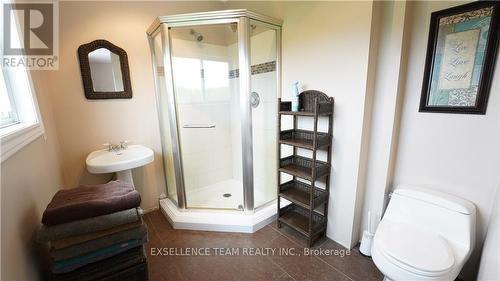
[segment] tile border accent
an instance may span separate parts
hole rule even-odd
[[[253,65],[251,67],[251,75],[261,74],[264,73],[276,71],[276,61],[272,61],[263,63],[259,64]],[[239,78],[239,69],[231,69],[233,70],[229,70],[228,77],[229,75],[229,79]],[[163,76],[164,74],[164,69],[161,65],[157,67],[157,72],[159,76]],[[200,72],[201,78],[204,78],[204,69],[200,69]]]
[[[259,64],[253,65],[251,67],[251,75],[253,75],[276,71],[276,61],[271,61],[263,63]],[[238,78],[239,78],[239,69],[229,70],[229,79]]]

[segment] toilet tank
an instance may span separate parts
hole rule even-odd
[[[475,241],[475,224],[476,210],[474,205],[469,201],[444,193],[419,187],[401,185],[394,191],[384,215],[383,219],[412,225],[422,229],[426,229],[439,234],[448,240],[462,245],[466,251],[470,250],[473,246]]]

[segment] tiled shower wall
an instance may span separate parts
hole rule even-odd
[[[252,109],[252,119],[254,178],[254,204],[256,207],[260,205],[276,198],[276,148],[277,104],[276,47],[276,36],[275,31],[270,30],[251,36],[251,54],[252,76],[251,80],[252,92],[257,92],[260,98],[260,105]],[[233,174],[236,179],[241,180],[241,150],[239,96],[238,86],[239,80],[239,74],[237,70],[237,63],[233,63],[235,72],[229,75],[235,79],[230,79],[232,87],[233,94],[231,99],[232,109],[231,113],[233,126],[232,134],[233,160]],[[236,43],[227,47],[237,50]],[[237,58],[233,58],[233,62],[237,62]]]
[[[233,129],[229,109],[232,92],[228,86],[214,87],[205,87],[202,75],[202,60],[227,62],[229,56],[227,47],[219,45],[203,43],[202,45],[191,41],[174,39],[172,43],[174,74],[174,81],[189,78],[185,83],[176,83],[176,96],[178,120],[180,129],[180,135],[184,176],[186,192],[192,191],[215,183],[233,178],[232,171],[233,162],[231,157],[232,153],[231,133]],[[191,59],[193,64],[199,61],[198,76],[193,74],[191,69],[181,69],[180,65],[176,63],[176,58]],[[201,125],[214,124],[216,128],[183,128],[183,125],[196,124]]]
[[[186,188],[192,191],[222,181],[232,179],[242,181],[240,96],[239,91],[238,51],[236,43],[226,46],[205,43],[201,45],[190,41],[173,39],[173,57],[190,58],[228,62],[228,87],[206,88],[196,86],[200,81],[189,72],[190,80],[186,87],[179,87],[179,82],[176,86],[177,108],[179,121],[185,184]],[[253,134],[255,205],[257,206],[275,198],[276,178],[276,119],[277,115],[275,33],[274,31],[266,31],[251,37],[252,90],[258,93],[260,97],[260,105],[252,110]],[[186,124],[215,124],[216,128],[206,129],[191,129],[181,128]],[[208,74],[200,68],[200,80]]]

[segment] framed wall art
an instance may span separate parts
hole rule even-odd
[[[430,112],[476,114],[485,114],[497,53],[500,27],[499,22],[500,2],[492,1],[479,1],[431,13],[430,27],[423,84],[419,112]]]

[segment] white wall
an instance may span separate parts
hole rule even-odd
[[[361,230],[367,230],[368,220],[368,212],[371,212],[372,227],[371,232],[375,231],[377,224],[383,213],[386,196],[386,192],[391,186],[393,173],[395,148],[398,141],[397,135],[399,130],[398,121],[402,98],[404,94],[403,89],[405,81],[407,40],[408,34],[409,9],[405,1],[379,1],[374,4],[380,16],[374,17],[374,21],[378,21],[378,33],[372,33],[372,38],[378,46],[376,50],[372,49],[370,54],[376,57],[375,79],[372,91],[372,112],[366,118],[368,134],[366,135],[367,145],[366,171],[364,183],[365,187],[360,226]],[[362,235],[362,231],[359,231],[359,239]]]
[[[291,95],[291,85],[293,81],[300,81],[305,89],[314,89],[322,91],[335,98],[334,134],[333,149],[331,191],[327,236],[349,248],[357,243],[357,237],[353,237],[353,230],[359,226],[354,225],[355,208],[358,195],[361,149],[361,137],[362,133],[368,65],[372,10],[372,1],[355,2],[226,2],[226,8],[245,8],[283,20],[282,37],[282,48],[283,70],[282,79],[283,99],[289,99]]]
[[[156,159],[154,163],[134,171],[137,187],[143,198],[142,206],[147,209],[156,207],[158,195],[165,190],[158,122],[150,61],[150,52],[144,32],[156,16],[192,12],[237,8],[246,8],[283,20],[283,98],[289,98],[291,82],[300,80],[305,88],[320,90],[336,98],[332,178],[331,187],[330,221],[327,235],[347,247],[354,245],[357,239],[353,239],[355,209],[361,205],[354,202],[359,199],[361,139],[364,114],[371,26],[372,1],[360,2],[122,2],[61,2],[60,7],[60,70],[51,75],[51,93],[61,151],[66,186],[72,187],[82,183],[104,182],[110,177],[87,174],[85,167],[85,157],[90,151],[100,148],[102,143],[111,140],[128,139],[153,148]],[[78,45],[103,37],[126,50],[128,54],[134,97],[130,100],[89,101],[84,98],[76,52]],[[126,19],[117,24],[117,19]]]
[[[292,81],[300,81],[306,89],[316,89],[335,97],[335,113],[334,117],[332,170],[330,186],[331,190],[327,235],[344,246],[350,247],[357,242],[352,237],[358,185],[363,118],[367,78],[372,6],[372,2],[326,2],[328,3],[300,4],[286,4],[283,29],[283,97],[289,97]]]
[[[60,39],[59,70],[50,72],[49,88],[60,145],[61,158],[64,175],[64,186],[75,187],[81,184],[101,183],[110,179],[111,175],[93,175],[86,172],[85,159],[89,152],[102,148],[102,144],[111,141],[127,140],[150,147],[155,151],[155,161],[151,164],[133,171],[135,184],[142,197],[141,206],[145,209],[157,208],[159,194],[165,191],[165,180],[161,157],[161,149],[158,118],[158,113],[156,109],[153,76],[151,64],[151,55],[146,34],[146,30],[157,16],[222,9],[220,2],[113,2],[72,2],[60,2],[59,21]],[[130,70],[133,98],[118,100],[87,100],[84,96],[77,53],[77,48],[81,45],[97,39],[105,39],[122,48],[127,52]]]
[[[359,212],[362,207],[364,169],[362,145],[363,140],[369,136],[364,130],[371,106],[366,94],[372,89],[369,84],[369,63],[371,54],[373,5],[371,1],[359,2],[177,2],[122,2],[64,2],[60,4],[61,47],[60,70],[50,74],[50,91],[61,154],[65,186],[72,187],[80,183],[102,182],[108,178],[86,174],[84,160],[87,154],[109,140],[128,139],[151,147],[155,150],[156,162],[134,172],[145,208],[155,208],[158,195],[165,190],[164,177],[160,155],[160,141],[149,50],[145,30],[156,16],[189,12],[236,8],[246,8],[283,20],[283,99],[290,98],[290,86],[293,81],[301,81],[305,89],[318,89],[336,98],[334,130],[333,161],[328,236],[348,248],[357,242],[356,231]],[[411,12],[408,23],[411,28],[408,40],[408,73],[393,74],[404,79],[404,100],[400,108],[394,105],[398,90],[391,88],[391,109],[395,112],[382,116],[383,121],[394,115],[394,123],[383,123],[384,132],[391,132],[390,128],[397,125],[397,111],[402,110],[400,137],[393,131],[398,143],[398,150],[393,150],[394,140],[383,139],[385,149],[390,142],[391,158],[397,159],[393,179],[390,167],[386,169],[390,175],[385,183],[424,183],[434,185],[438,188],[472,200],[479,207],[478,241],[482,241],[491,209],[493,192],[498,174],[498,94],[500,90],[498,70],[494,79],[487,114],[483,116],[418,113],[418,103],[420,96],[430,12],[463,3],[461,2],[410,2]],[[89,101],[84,98],[76,53],[78,45],[103,37],[124,49],[128,52],[134,98],[130,100]],[[377,92],[383,92],[383,87],[378,88],[375,75],[374,96],[375,110],[379,110]],[[399,59],[393,57],[381,57],[381,61],[392,63]],[[393,23],[385,23],[388,28],[397,28],[398,21],[395,16]],[[384,198],[379,192],[368,197]],[[389,36],[396,47],[401,43]],[[118,23],[116,19],[128,19]]]
[[[425,113],[418,112],[421,89],[424,70],[428,31],[431,12],[462,4],[464,2],[449,2],[412,2],[413,20],[409,45],[409,57],[404,100],[402,107],[401,125],[393,185],[394,188],[400,183],[425,185],[472,201],[478,209],[477,218],[477,238],[476,249],[463,271],[463,277],[468,280],[472,280],[477,269],[481,246],[484,240],[498,179],[499,163],[499,150],[500,78],[498,59],[492,85],[486,115],[472,115]]]
[[[1,267],[1,280],[40,280],[40,272],[44,261],[40,245],[35,242],[36,232],[40,224],[42,214],[55,192],[63,186],[59,149],[59,143],[57,137],[52,106],[50,102],[50,93],[47,87],[47,71],[33,71],[32,74],[38,101],[45,129],[45,138],[41,136],[17,152],[8,159],[1,163]]]
[[[488,227],[487,235],[483,247],[483,253],[482,251],[480,266],[477,280],[479,281],[500,280],[500,270],[498,265],[500,264],[500,195],[500,190],[497,190],[496,198],[492,212],[491,218]]]
[[[497,184],[499,164],[499,107],[500,75],[496,72],[490,94],[487,115],[470,115],[423,113],[418,112],[425,60],[430,14],[435,11],[463,4],[463,1],[448,2],[429,1],[401,2],[378,2],[382,7],[382,12],[377,67],[370,129],[363,212],[360,229],[365,231],[367,222],[367,212],[371,211],[374,218],[382,214],[386,203],[387,193],[401,183],[422,185],[447,192],[471,200],[478,208],[477,240],[476,249],[461,273],[462,279],[473,280],[477,269],[480,252],[491,213],[492,199]]]

